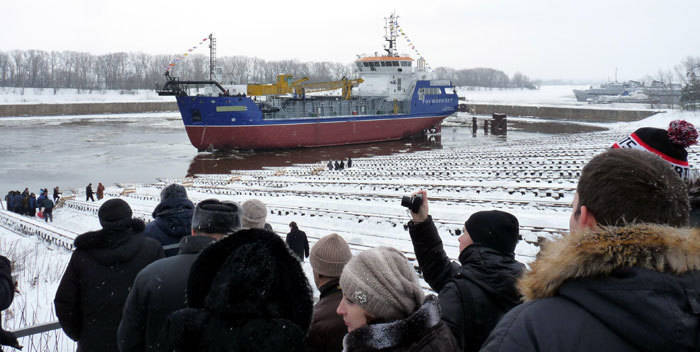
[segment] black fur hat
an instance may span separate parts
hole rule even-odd
[[[513,254],[519,238],[519,224],[517,218],[511,214],[506,212],[495,210],[490,211],[482,211],[472,214],[465,223],[465,228],[474,242],[499,251],[505,254]]]
[[[283,240],[276,234],[260,229],[245,229],[216,242],[204,249],[192,265],[187,288],[187,307],[204,309],[232,319],[241,318],[285,319],[291,321],[306,333],[310,325],[313,308],[313,295],[307,278],[299,262],[290,251]]]
[[[102,204],[98,211],[98,216],[101,226],[105,229],[121,229],[130,227],[132,223],[132,210],[127,202],[119,198],[115,198],[107,201]]]
[[[198,203],[194,211],[192,219],[192,229],[197,232],[216,234],[230,234],[241,228],[241,215],[240,207],[234,202],[226,201],[222,202],[216,199],[208,199]]]

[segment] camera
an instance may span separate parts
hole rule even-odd
[[[418,213],[418,212],[423,201],[423,199],[422,194],[417,194],[413,196],[403,196],[401,201],[401,205],[409,209],[414,213]]]

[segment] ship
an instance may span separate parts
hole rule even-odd
[[[167,80],[163,87],[157,91],[159,95],[170,95],[175,97],[187,135],[192,145],[200,151],[223,150],[260,150],[333,146],[399,140],[426,133],[439,133],[442,120],[457,112],[458,98],[452,81],[431,79],[423,57],[416,60],[405,54],[400,56],[396,48],[398,16],[393,14],[386,18],[384,53],[371,55],[358,55],[354,63],[354,73],[359,77],[352,79],[344,77],[336,81],[310,82],[305,76],[297,79],[288,74],[279,74],[276,82],[268,84],[248,84],[245,93],[234,94],[215,79],[214,64],[210,64],[210,79],[199,81],[180,80],[166,73]],[[210,62],[215,62],[215,40],[210,41]],[[193,87],[207,87],[206,94],[190,94]],[[338,95],[319,94],[339,91]]]

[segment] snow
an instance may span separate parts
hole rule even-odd
[[[684,119],[700,127],[700,113],[669,111],[637,122],[619,123],[587,123],[610,131],[573,135],[559,135],[525,139],[511,139],[504,143],[495,139],[484,139],[473,146],[439,149],[353,159],[353,168],[340,171],[326,171],[325,162],[248,170],[234,170],[228,175],[199,175],[195,178],[167,178],[149,183],[121,184],[107,187],[105,199],[94,203],[83,201],[84,195],[77,191],[77,199],[54,211],[54,222],[48,225],[75,235],[100,228],[95,211],[104,200],[119,196],[131,205],[135,216],[150,220],[152,211],[158,202],[160,189],[172,181],[187,184],[189,198],[196,202],[209,198],[240,202],[252,198],[261,199],[269,208],[268,221],[279,235],[287,233],[289,221],[296,221],[307,234],[312,244],[321,236],[336,232],[346,239],[354,252],[381,245],[391,246],[403,251],[415,266],[410,239],[403,226],[410,217],[405,209],[399,205],[401,196],[427,188],[431,215],[435,219],[447,253],[453,260],[458,254],[458,241],[451,233],[462,225],[468,215],[479,210],[498,209],[515,213],[521,223],[523,240],[516,247],[517,259],[527,263],[532,261],[539,250],[535,243],[541,238],[553,238],[558,234],[540,232],[537,228],[566,232],[577,177],[575,173],[592,156],[608,147],[619,137],[645,126],[666,128],[671,120]],[[12,330],[56,320],[53,310],[53,297],[70,255],[69,250],[0,227],[0,244],[3,254],[14,262],[21,292],[3,316],[3,327]],[[571,87],[553,86],[536,91],[516,90],[467,91],[460,89],[472,101],[521,104],[573,104]],[[97,97],[76,92],[46,96],[46,92],[26,89],[23,97],[0,87],[0,103],[115,101],[121,94],[105,93]],[[60,330],[20,340],[26,351],[67,351],[76,349],[74,344]],[[86,118],[86,116],[1,119],[11,128],[13,124],[42,125]],[[125,121],[151,115],[145,114],[101,115],[88,118]],[[540,176],[525,173],[528,164],[541,165]],[[690,164],[700,163],[696,146],[689,149]],[[124,98],[150,100],[152,96],[144,91]],[[307,259],[303,267],[313,287],[310,264]],[[167,128],[181,128],[177,124],[157,121]],[[514,120],[536,122],[540,119],[510,118]],[[471,119],[461,114],[450,119]],[[132,193],[121,195],[126,188]]]

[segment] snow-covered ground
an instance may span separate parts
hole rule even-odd
[[[458,250],[456,237],[452,236],[471,213],[481,210],[498,209],[513,213],[520,219],[522,239],[516,248],[517,258],[526,263],[532,261],[538,250],[537,240],[566,232],[572,198],[580,168],[594,155],[607,148],[616,140],[640,127],[648,126],[666,128],[671,120],[685,119],[699,127],[699,113],[670,111],[633,123],[604,123],[588,124],[610,129],[603,132],[538,136],[531,138],[502,141],[487,138],[475,145],[358,158],[353,160],[353,168],[340,171],[328,171],[323,162],[264,168],[260,170],[233,170],[228,175],[197,175],[193,178],[167,178],[149,183],[127,184],[107,187],[107,199],[119,196],[126,188],[133,192],[121,197],[130,203],[136,215],[150,221],[150,213],[157,204],[160,188],[172,182],[186,184],[191,199],[196,202],[212,197],[240,202],[255,197],[269,206],[268,221],[278,233],[285,234],[289,221],[296,221],[308,235],[312,244],[321,236],[335,232],[344,237],[356,252],[379,244],[399,248],[415,263],[409,236],[402,226],[409,218],[405,208],[400,207],[400,197],[422,188],[428,191],[431,213],[437,222],[448,256],[456,258]],[[14,261],[21,293],[3,316],[3,326],[11,330],[56,320],[53,310],[53,296],[71,253],[66,249],[43,241],[18,228],[4,229],[6,222],[0,221],[0,253]],[[80,195],[54,211],[55,221],[47,226],[55,231],[75,235],[100,228],[95,211],[102,202],[86,203]],[[72,342],[59,331],[21,339],[26,351],[69,351],[75,348]],[[511,96],[500,103],[526,103],[532,91],[500,92]],[[531,101],[536,104],[546,104],[548,97],[565,95],[564,89],[556,88]],[[700,164],[699,147],[692,147],[689,156],[691,164]],[[494,92],[481,92],[482,99],[497,103]],[[34,118],[35,124],[54,123],[56,118]],[[453,123],[472,118],[465,115],[450,117]],[[24,223],[44,225],[37,219],[24,218]],[[307,260],[303,267],[310,279],[311,270]],[[7,215],[0,211],[0,220]]]

